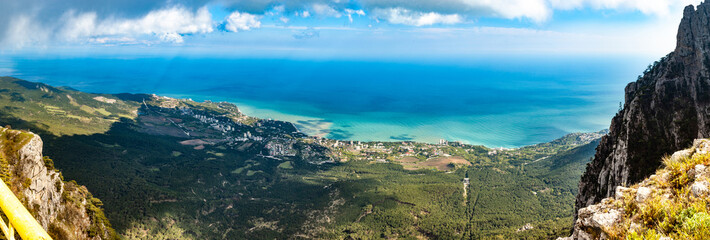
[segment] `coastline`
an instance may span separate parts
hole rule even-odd
[[[567,73],[545,71],[551,66],[568,66],[568,61],[522,62],[531,72],[512,72],[484,64],[476,64],[465,67],[447,65],[418,68],[417,74],[401,75],[403,69],[411,65],[360,62],[356,65],[344,62],[327,63],[327,71],[304,75],[301,68],[321,66],[319,62],[301,61],[205,59],[201,60],[173,59],[163,60],[155,59],[110,60],[79,58],[57,60],[47,59],[10,59],[0,65],[15,69],[9,74],[19,78],[38,81],[55,86],[66,86],[86,92],[107,93],[154,93],[166,96],[230,102],[239,106],[248,115],[266,119],[270,118],[293,122],[301,131],[314,135],[343,140],[370,141],[411,141],[436,143],[441,139],[494,147],[519,147],[550,141],[571,132],[591,132],[608,127],[608,119],[615,114],[621,94],[608,91],[622,85],[617,79],[635,78],[635,71],[627,77],[620,65],[613,65],[616,70],[602,75],[588,75],[589,65]],[[195,68],[196,64],[209,64],[209,69],[221,69],[225,71],[208,72]],[[268,70],[276,61],[286,68],[277,74]],[[435,74],[442,79],[433,84],[427,74]],[[599,64],[608,68],[608,64],[590,60],[588,64]],[[166,69],[158,74],[151,71],[157,68]],[[342,73],[361,73],[372,77],[355,74],[347,75]],[[263,74],[253,72],[264,68]],[[386,78],[389,84],[380,85]],[[581,90],[573,86],[585,85]],[[343,71],[330,71],[337,67]]]
[[[380,135],[374,134],[369,136],[382,136],[391,135],[386,138],[341,138],[344,133],[342,129],[338,128],[338,123],[332,120],[281,112],[268,106],[264,107],[256,106],[255,102],[246,101],[220,97],[178,94],[167,94],[157,94],[155,95],[181,99],[187,99],[200,102],[208,101],[215,102],[225,102],[233,104],[243,113],[248,116],[263,119],[282,121],[292,124],[300,132],[309,136],[342,141],[383,142],[397,143],[398,142],[410,142],[428,144],[436,144],[443,140],[447,142],[456,142],[462,144],[474,146],[481,146],[491,149],[506,149],[510,150],[532,146],[549,142],[566,136],[570,134],[583,133],[595,133],[601,130],[597,130],[566,132],[556,135],[550,139],[519,145],[501,145],[487,144],[484,142],[473,142],[453,137],[440,137],[436,136],[424,137],[411,137],[422,131],[415,128],[410,129],[409,133],[380,131],[380,129],[397,128],[407,130],[402,127],[395,126],[385,123],[368,123],[376,127],[370,132],[376,132]],[[484,136],[490,138],[496,138],[498,134],[492,133]],[[458,123],[446,122],[441,122],[442,125],[455,125]],[[372,133],[359,133],[359,135],[368,135]]]

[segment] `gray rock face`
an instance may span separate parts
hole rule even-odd
[[[115,235],[108,222],[101,219],[103,212],[93,203],[98,203],[99,199],[94,199],[85,187],[79,185],[74,182],[64,182],[59,172],[46,164],[42,154],[43,143],[40,137],[33,133],[9,129],[0,127],[0,153],[5,161],[0,161],[3,180],[27,209],[50,235],[56,239],[91,239],[95,240],[112,239]]]
[[[33,210],[38,213],[37,218],[38,222],[47,230],[50,223],[57,217],[58,213],[64,206],[61,202],[62,193],[64,185],[60,178],[59,173],[52,171],[48,171],[42,158],[42,147],[43,143],[39,136],[33,134],[33,138],[23,147],[19,151],[19,163],[13,166],[18,176],[30,179],[31,183],[23,192],[24,196],[28,201],[30,210]]]
[[[616,186],[627,186],[636,183],[652,174],[661,164],[661,157],[691,145],[693,139],[710,137],[710,2],[699,4],[696,9],[692,6],[686,7],[677,35],[677,46],[674,51],[649,67],[638,80],[627,85],[625,92],[625,106],[612,120],[609,134],[603,137],[594,158],[587,168],[580,181],[576,204],[576,210],[595,203],[606,197],[614,196]],[[677,157],[682,157],[680,152]]]
[[[607,230],[612,228],[614,225],[619,223],[624,213],[614,208],[608,208],[607,206],[599,204],[600,205],[592,205],[588,207],[580,209],[579,214],[579,218],[575,223],[575,230],[570,238],[575,239],[591,240],[594,239],[608,239],[609,237],[606,233]],[[583,227],[586,231],[580,231]]]

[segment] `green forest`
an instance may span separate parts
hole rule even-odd
[[[402,164],[391,159],[375,160],[327,161],[340,150],[316,143],[307,136],[294,132],[291,124],[250,118],[239,113],[235,106],[221,103],[165,100],[148,95],[96,95],[3,77],[0,81],[0,123],[40,134],[44,142],[44,154],[54,159],[54,166],[62,172],[65,178],[86,186],[92,194],[103,202],[106,215],[117,232],[127,239],[371,239],[391,238],[414,239],[548,239],[569,235],[572,222],[574,200],[580,175],[595,150],[598,140],[576,141],[581,135],[573,134],[556,141],[492,154],[487,147],[453,144],[436,148],[444,153],[462,157],[472,164],[452,165],[445,171],[434,168],[405,169]],[[293,155],[268,155],[265,146],[272,139],[293,143]],[[234,136],[225,135],[216,122],[229,122]],[[253,136],[247,140],[233,140],[247,132]],[[533,225],[533,229],[521,229],[527,224]],[[468,179],[470,184],[464,188],[464,179]]]

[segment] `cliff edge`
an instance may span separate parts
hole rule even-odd
[[[564,239],[680,239],[710,239],[710,208],[707,203],[710,196],[710,140],[703,139],[695,141],[691,148],[674,153],[671,157],[667,157],[662,160],[664,168],[658,170],[652,175],[638,184],[630,187],[616,187],[614,197],[603,199],[600,203],[580,209],[578,218],[575,223],[573,236]]]
[[[42,155],[43,142],[39,136],[30,132],[14,130],[0,127],[0,177],[15,194],[45,230],[55,239],[115,239],[116,235],[103,213],[101,201],[93,197],[84,186],[80,186],[73,181],[64,182],[61,173],[54,168],[52,160]]]
[[[603,137],[594,158],[589,164],[579,183],[579,192],[576,199],[576,209],[580,209],[614,195],[617,186],[626,186],[639,182],[653,173],[661,166],[661,157],[690,146],[694,139],[710,137],[710,5],[706,2],[695,7],[687,6],[680,24],[677,36],[677,45],[674,51],[648,67],[636,82],[629,83],[625,89],[625,103],[623,108],[612,120],[609,134]]]

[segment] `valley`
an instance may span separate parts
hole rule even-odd
[[[143,94],[91,94],[10,78],[2,78],[0,98],[7,105],[0,114],[1,123],[16,129],[27,129],[41,135],[45,143],[45,154],[53,158],[56,166],[66,177],[84,185],[104,203],[106,215],[118,233],[128,239],[161,238],[199,239],[348,238],[433,238],[446,239],[493,238],[551,238],[567,235],[571,229],[573,205],[579,177],[604,132],[568,135],[555,141],[514,149],[497,149],[446,141],[436,144],[409,142],[370,142],[342,141],[310,136],[299,132],[292,123],[254,118],[243,114],[231,103],[202,102]],[[528,224],[534,227],[521,231],[517,230]]]

